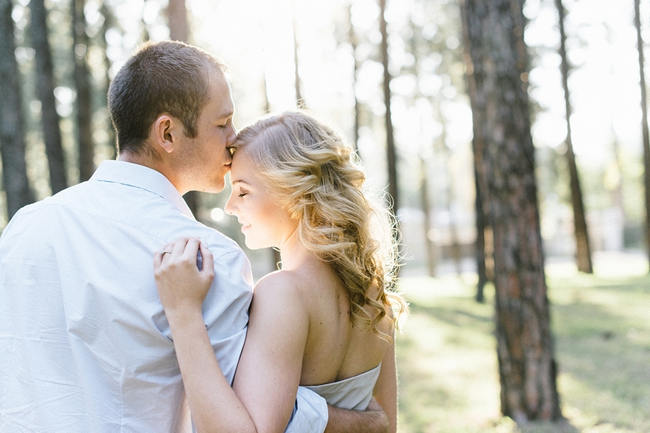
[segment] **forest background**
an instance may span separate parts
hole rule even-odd
[[[235,126],[240,129],[266,113],[304,108],[334,127],[356,148],[372,189],[387,193],[398,217],[403,257],[400,287],[412,305],[412,314],[398,339],[401,377],[401,431],[506,431],[531,428],[552,431],[650,431],[649,371],[642,361],[650,355],[648,252],[648,216],[650,177],[644,68],[650,33],[650,4],[638,1],[574,0],[418,0],[246,1],[0,0],[0,141],[2,156],[1,228],[19,207],[89,178],[101,160],[115,158],[114,136],[106,108],[106,88],[123,63],[142,43],[170,38],[187,41],[206,49],[227,65],[236,107]],[[522,382],[532,367],[525,359],[511,360],[500,348],[517,342],[526,350],[541,350],[558,366],[559,395],[548,415],[529,398],[513,405],[507,397],[513,371],[504,371],[504,365],[520,365]],[[235,219],[223,213],[228,190],[218,195],[192,194],[187,197],[198,219],[243,243]],[[524,310],[503,308],[514,295],[498,276],[519,274],[525,266],[535,276],[521,280]],[[256,277],[274,270],[278,259],[274,251],[248,251]],[[507,323],[539,323],[542,345],[508,331]],[[552,316],[526,317],[526,294],[542,294],[531,305],[545,305],[548,286]],[[515,151],[490,133],[504,125],[506,139],[514,127]],[[555,387],[555,372],[539,379],[541,396]],[[514,198],[521,213],[530,206],[531,218],[518,218],[506,207]],[[512,55],[516,66],[491,69]],[[602,372],[618,370],[616,379],[603,382]],[[539,245],[516,243],[540,235]]]

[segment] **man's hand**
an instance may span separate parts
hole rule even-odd
[[[389,419],[384,411],[373,397],[366,411],[359,411],[340,409],[332,406],[328,406],[328,413],[329,418],[325,433],[386,433],[389,429]]]

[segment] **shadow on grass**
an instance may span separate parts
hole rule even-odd
[[[625,277],[604,277],[582,274],[578,274],[574,276],[562,278],[549,277],[549,285],[552,290],[557,287],[561,288],[570,287],[587,287],[591,289],[602,289],[629,292],[650,293],[650,275],[640,275]]]
[[[411,303],[409,307],[412,313],[419,313],[428,315],[434,319],[443,321],[454,326],[471,326],[476,325],[482,327],[493,323],[491,316],[486,316],[456,308],[451,310],[447,307],[438,307],[426,305],[415,304]]]
[[[409,299],[414,325],[398,338],[400,382],[400,417],[405,432],[465,433],[469,432],[518,433],[615,433],[650,432],[650,371],[647,366],[650,355],[650,322],[646,319],[650,288],[650,276],[611,278],[578,275],[574,277],[550,279],[551,315],[559,371],[558,384],[564,415],[570,420],[556,423],[533,422],[516,427],[510,419],[498,417],[498,381],[495,361],[485,361],[494,355],[493,318],[493,301],[490,296],[485,304],[477,304],[467,290],[468,296],[458,296],[458,292],[447,296],[434,292],[436,282],[418,281],[406,290],[407,298],[410,289],[415,296]],[[477,410],[477,405],[488,406],[488,410]]]
[[[574,426],[567,420],[564,419],[556,422],[530,422],[524,425],[520,425],[516,427],[516,432],[527,433],[578,433],[581,431]]]
[[[649,431],[648,408],[650,404],[650,371],[648,367],[650,348],[642,339],[636,339],[635,335],[649,335],[648,323],[640,318],[626,315],[624,311],[614,315],[610,309],[598,304],[583,302],[553,306],[553,324],[556,347],[556,358],[559,364],[560,383],[567,389],[559,389],[565,405],[581,407],[582,412],[590,414],[594,425],[609,424],[632,431]],[[628,288],[628,284],[608,285],[607,289]]]
[[[467,404],[460,396],[436,378],[441,373],[434,368],[428,368],[409,357],[412,361],[399,363],[399,375],[400,389],[409,391],[400,394],[399,403],[399,413],[401,424],[408,423],[408,432],[427,432],[431,431],[432,418],[438,418],[441,411],[446,411],[448,407],[463,407]],[[408,353],[413,354],[418,353],[421,343],[406,335],[398,340],[399,353]]]

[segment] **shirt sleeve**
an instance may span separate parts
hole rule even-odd
[[[306,432],[315,433],[323,433],[326,427],[328,420],[328,409],[326,400],[316,393],[307,388],[301,386],[298,389],[296,400],[289,424],[285,430],[285,433],[302,433]]]
[[[215,269],[215,278],[203,304],[203,314],[208,334],[220,367],[228,382],[232,384],[236,367],[245,341],[248,319],[248,311],[252,297],[252,279],[249,261],[241,250],[233,248],[219,254],[220,248],[210,247],[214,257]]]

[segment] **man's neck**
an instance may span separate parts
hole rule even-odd
[[[117,160],[141,165],[157,171],[167,178],[182,196],[186,192],[179,188],[179,182],[177,177],[172,175],[173,171],[168,165],[161,161],[155,160],[153,158],[127,151],[121,151],[117,157]]]

